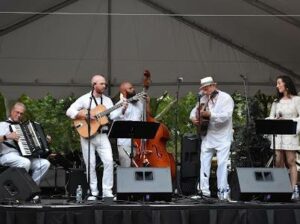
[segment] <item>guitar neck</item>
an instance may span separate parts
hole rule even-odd
[[[113,111],[119,108],[124,104],[120,103],[118,104],[117,104],[110,108],[97,114],[96,116],[97,118],[105,116],[109,114]]]
[[[108,109],[97,114],[96,115],[97,118],[105,116],[109,114],[113,111],[123,106],[123,102],[121,102]],[[137,95],[133,97],[128,99],[127,102],[130,103],[132,101],[139,99],[142,95],[144,93],[141,93],[137,94]]]

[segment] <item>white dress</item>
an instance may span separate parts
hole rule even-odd
[[[293,96],[292,98],[286,99],[282,99],[278,102],[274,102],[272,105],[269,119],[274,119],[280,117],[284,119],[291,119],[297,122],[297,134],[293,135],[276,135],[275,140],[275,149],[288,150],[300,150],[299,141],[299,135],[300,111],[300,97],[298,96]],[[271,148],[274,149],[272,141],[271,142]]]

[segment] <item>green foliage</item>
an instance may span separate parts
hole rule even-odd
[[[6,119],[6,113],[5,100],[4,96],[0,93],[0,119],[1,121]]]
[[[245,97],[238,93],[234,93],[232,96],[235,102],[235,109],[233,114],[234,128],[234,141],[232,145],[232,156],[231,158],[233,167],[242,166],[264,166],[271,154],[270,148],[270,144],[269,140],[260,135],[256,134],[255,124],[255,120],[259,119],[263,119],[269,116],[270,108],[274,98],[273,96],[268,96],[258,91],[254,96],[248,99],[249,105],[249,110],[250,118],[247,124],[247,114],[246,101]]]
[[[254,96],[248,99],[249,103],[250,119],[247,128],[246,109],[246,101],[244,96],[236,91],[232,96],[235,106],[233,114],[234,132],[234,141],[232,147],[232,158],[233,166],[248,166],[250,156],[255,163],[260,160],[262,149],[267,149],[269,146],[269,141],[265,139],[261,136],[257,136],[255,132],[254,120],[260,118],[264,118],[268,116],[271,105],[273,101],[274,97],[265,95],[259,91]],[[79,136],[72,126],[72,122],[65,114],[66,110],[75,100],[74,96],[67,97],[63,99],[56,99],[50,95],[44,97],[39,99],[32,99],[26,95],[22,95],[19,100],[25,104],[27,108],[25,119],[32,120],[41,123],[44,128],[46,133],[52,137],[52,142],[51,147],[53,151],[57,151],[64,152],[78,150],[80,149]],[[177,121],[178,135],[177,143],[178,149],[178,157],[180,154],[180,148],[181,137],[187,133],[196,133],[196,129],[189,119],[189,114],[197,102],[197,98],[195,94],[189,92],[186,96],[182,98],[177,102],[175,98],[169,95],[157,99],[152,98],[150,102],[152,114],[153,118],[157,116],[157,120],[165,125],[169,129],[171,138],[167,143],[167,150],[174,153],[175,145],[174,139],[176,127],[176,114],[178,114],[178,123]],[[3,121],[6,118],[4,100],[3,96],[0,94],[0,115]]]
[[[22,95],[19,100],[25,104],[27,109],[24,116],[25,120],[30,120],[38,122],[44,127],[45,133],[51,136],[52,140],[51,145],[51,149],[54,151],[60,151],[79,150],[80,148],[78,135],[72,127],[71,121],[65,114],[66,110],[70,105],[75,100],[73,96],[68,97],[64,99],[57,100],[50,95],[45,96],[44,98],[38,99],[32,99],[26,95]]]
[[[178,105],[175,98],[169,95],[166,96],[161,100],[158,103],[156,99],[151,99],[151,110],[154,117],[160,115],[158,120],[162,123],[167,126],[170,132],[171,138],[167,143],[167,147],[168,151],[174,153],[175,147],[175,141],[174,136],[175,138],[176,122],[176,113],[178,114],[178,120],[177,125],[178,133],[178,137],[177,141],[178,151],[180,151],[180,144],[182,135],[186,133],[191,133],[195,132],[195,128],[192,124],[189,119],[189,115],[191,111],[195,105],[197,100],[195,95],[190,92],[184,97],[179,100]],[[176,107],[178,111],[176,112]]]
[[[239,126],[243,126],[246,122],[245,113],[246,104],[245,103],[245,97],[239,93],[238,92],[234,92],[232,95],[232,97],[234,101],[233,121],[233,126],[235,127]]]

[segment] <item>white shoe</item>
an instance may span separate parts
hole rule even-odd
[[[299,200],[299,190],[297,185],[295,185],[293,191],[293,193],[291,199],[292,200],[294,201]]]
[[[97,197],[92,195],[88,197],[87,200],[88,201],[96,201],[97,199]]]
[[[41,199],[40,199],[39,195],[35,195],[31,200],[32,203],[36,204],[41,203]]]
[[[221,189],[223,190],[218,190],[217,196],[218,194],[218,199],[221,201],[230,201],[230,189],[225,189],[227,190]]]
[[[113,199],[114,196],[111,191],[107,190],[108,191],[103,191],[103,196],[102,194],[103,198],[106,197],[112,197]]]
[[[230,201],[230,190],[226,190],[223,194],[223,196],[224,200],[229,201]]]
[[[35,195],[32,199],[33,200],[39,200],[39,198],[40,200],[39,195]]]
[[[199,195],[194,195],[190,197],[191,199],[196,200],[201,199],[201,196]]]
[[[205,197],[211,197],[211,193],[207,191],[202,191],[202,195]]]

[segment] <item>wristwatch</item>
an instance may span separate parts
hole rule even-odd
[[[4,141],[8,140],[7,139],[6,135],[4,135],[3,138]]]

